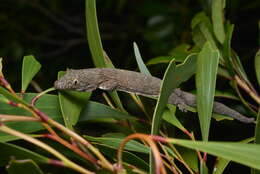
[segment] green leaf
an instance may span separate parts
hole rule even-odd
[[[239,100],[239,98],[231,92],[216,90],[215,91],[215,97],[219,97],[224,98],[235,100]]]
[[[229,75],[233,77],[235,74],[235,72],[232,61],[232,53],[231,55],[232,51],[231,44],[233,31],[234,29],[234,25],[228,23],[226,26],[227,34],[226,32],[226,37],[225,41],[223,45],[223,57],[225,61],[225,65],[227,70],[229,73]]]
[[[87,37],[89,46],[92,56],[92,60],[93,60],[96,67],[106,67],[105,58],[103,53],[103,49],[100,36],[98,25],[96,10],[96,1],[94,0],[85,0],[86,9],[85,13],[86,17],[87,31]]]
[[[59,98],[61,109],[62,115],[64,120],[65,126],[69,128],[69,129],[73,129],[72,126],[74,126],[78,121],[80,114],[82,110],[86,105],[87,102],[91,95],[91,92],[87,92],[69,91],[61,91],[63,92],[59,92]]]
[[[0,86],[0,94],[2,94],[1,98],[3,96],[9,100],[10,100],[16,103],[21,103],[25,105],[29,105],[29,103],[25,101],[21,98],[16,95],[15,95],[11,93],[6,89],[4,87]]]
[[[217,114],[215,113],[213,113],[212,116],[216,121],[229,120],[234,120],[234,118],[229,117],[229,116]]]
[[[198,159],[197,152],[191,149],[180,147],[177,148],[177,149],[186,163],[187,163],[189,167],[195,171],[195,173],[199,173],[198,163],[199,163]]]
[[[200,174],[208,174],[208,169],[206,164],[203,160],[200,164]]]
[[[168,63],[174,59],[174,57],[172,56],[158,56],[160,57],[156,57],[149,60],[146,64],[147,66],[154,65],[162,63]]]
[[[79,122],[86,121],[102,119],[108,119],[112,118],[117,119],[127,119],[136,120],[136,118],[127,114],[127,113],[114,109],[108,106],[97,102],[89,101],[88,102],[85,107],[82,111],[80,115]]]
[[[195,73],[196,69],[197,54],[190,54],[183,63],[176,66],[173,60],[168,66],[167,70],[166,70],[164,78],[162,82],[161,91],[156,107],[153,118],[152,130],[152,134],[157,134],[161,120],[164,109],[168,101],[168,98],[172,92],[174,88],[176,88],[183,82],[187,80]],[[176,79],[173,82],[172,79]]]
[[[174,59],[177,61],[175,62],[184,62],[187,58],[187,57],[191,55],[195,55],[196,52],[198,52],[198,48],[196,47],[192,47],[194,48],[190,49],[191,46],[187,44],[182,44],[170,51],[170,53],[168,53],[172,56],[161,56],[150,59],[146,64],[147,65],[154,65],[162,63],[168,63]]]
[[[256,144],[260,144],[260,109],[259,109],[257,117],[257,121],[255,129],[255,142]]]
[[[99,142],[99,143],[107,145],[115,149],[118,149],[121,142],[123,141],[124,137],[120,138],[102,137],[97,137],[85,136],[83,137],[92,142]],[[126,145],[124,149],[125,150],[127,150],[135,152],[144,153],[148,154],[149,152],[149,148],[138,142],[134,140],[130,140]]]
[[[170,54],[176,61],[177,62],[184,62],[188,55],[199,52],[199,48],[197,47],[192,47],[191,45],[187,44],[183,43],[185,44],[181,44],[176,47],[169,52],[169,56]]]
[[[41,68],[41,64],[35,59],[33,55],[28,55],[30,56],[25,56],[23,60],[22,71],[22,90],[23,92],[26,91],[27,88],[29,84],[33,78],[37,73],[40,69]]]
[[[41,98],[40,97],[37,101],[35,106],[40,110],[46,114],[53,119],[59,122],[62,122],[62,118],[61,113],[59,108],[59,104],[58,97],[55,95],[44,94]],[[10,122],[5,124],[16,130],[20,131],[24,133],[29,133],[37,131],[44,129],[44,127],[38,122]],[[25,110],[17,107],[14,107],[8,104],[2,103],[0,103],[0,114],[16,115],[31,116],[32,114]],[[18,138],[13,138],[13,136],[8,135],[4,133],[0,132],[0,142],[4,142],[16,139]],[[38,93],[26,93],[24,94],[23,95],[23,102],[30,102],[34,96],[35,97]]]
[[[191,28],[193,29],[198,26],[201,22],[207,22],[205,23],[210,24],[210,21],[208,17],[205,12],[200,12],[196,14],[193,18],[191,22]]]
[[[222,174],[227,166],[230,162],[231,161],[223,158],[218,157],[216,160],[213,171],[213,174]],[[243,143],[248,143],[252,141],[252,138],[247,138],[249,139],[246,139],[240,142]]]
[[[191,76],[195,74],[196,70],[197,58],[198,54],[193,53],[189,55],[188,55],[184,62],[182,64],[178,64],[176,67],[176,69],[175,76],[171,78],[175,79],[174,82],[174,84],[175,82],[177,87],[183,82],[187,81]]]
[[[260,109],[259,109],[257,117],[257,122],[255,128],[255,144],[258,144],[259,146],[260,142]],[[253,173],[256,174],[260,174],[260,170],[253,170]]]
[[[53,118],[57,118],[60,117],[61,119],[61,113],[59,109],[59,103],[57,95],[45,94],[38,99],[35,105],[38,109],[42,111],[46,114]],[[32,114],[25,110],[18,107],[15,107],[8,104],[2,103],[0,103],[0,114],[4,114],[17,115],[31,116]],[[29,103],[34,97],[38,95],[38,93],[26,93],[24,94],[23,95],[23,102]]]
[[[203,22],[199,24],[199,27],[206,40],[206,41],[210,42],[210,43],[214,49],[217,49],[217,47],[213,36],[212,35],[211,29],[209,28],[205,22]]]
[[[197,89],[197,109],[199,116],[201,131],[203,140],[206,141],[208,140],[210,124],[213,106],[215,89],[217,71],[218,67],[219,57],[219,53],[218,51],[213,49],[208,41],[204,46],[201,52],[199,53],[197,63],[196,85]]]
[[[217,49],[217,47],[213,36],[213,32],[212,25],[209,18],[204,12],[199,12],[201,13],[196,14],[194,18],[193,18],[191,23],[193,40],[198,47],[201,48],[204,46],[205,42],[209,41],[213,47],[213,48]]]
[[[215,166],[213,170],[213,174],[221,174],[223,173],[225,169],[228,165],[230,162],[230,160],[227,160],[223,158],[217,158],[216,161]]]
[[[255,67],[256,75],[259,87],[260,85],[260,49],[259,49],[255,56]]]
[[[231,142],[215,142],[195,141],[188,140],[174,139],[169,139],[171,143],[185,147],[192,149],[201,151],[206,152],[209,154],[213,155],[245,165],[251,167],[258,169],[260,169],[260,157],[259,159],[260,153],[260,145],[258,144],[250,144]]]
[[[178,87],[177,86],[174,80],[174,82],[173,83],[171,79],[178,79],[173,77],[179,74],[176,74],[176,67],[174,59],[168,66],[163,79],[161,86],[161,90],[156,106],[153,116],[152,127],[151,134],[154,135],[158,134],[161,123],[163,113],[165,108],[168,101],[168,99],[174,88]]]
[[[34,174],[43,174],[43,173],[37,164],[32,160],[11,160],[11,161],[8,166],[7,168],[8,174],[27,173]]]
[[[213,30],[215,35],[219,42],[223,44],[225,39],[224,22],[224,9],[225,5],[223,0],[213,0],[212,5],[212,14]]]
[[[114,68],[113,64],[109,58],[103,50],[102,44],[99,31],[96,10],[96,1],[94,0],[85,0],[86,11],[85,12],[87,28],[87,34],[88,42],[92,57],[92,59],[96,67],[105,67]],[[124,111],[124,109],[120,99],[116,91],[111,91],[113,92],[109,92],[109,94],[112,98],[117,106],[120,110]]]
[[[161,127],[162,115],[163,113],[165,108],[168,101],[168,99],[173,90],[173,89],[177,87],[176,81],[171,82],[173,81],[170,79],[176,79],[178,78],[174,78],[179,74],[176,74],[176,67],[174,59],[173,61],[171,61],[166,70],[162,81],[159,97],[157,101],[157,102],[153,116],[151,133],[152,135],[156,135],[159,133],[160,125]],[[155,171],[155,165],[150,151],[150,173],[154,173]]]
[[[232,78],[227,70],[223,68],[220,66],[218,68],[218,75],[219,75],[225,78],[231,80],[229,79],[233,79]]]
[[[178,119],[176,118],[175,113],[172,109],[168,109],[170,110],[165,110],[163,113],[163,117],[162,115],[163,120],[164,120],[169,123],[173,125],[174,126],[175,126],[181,130],[185,130],[185,129]],[[173,107],[169,105],[168,105],[168,107]]]
[[[251,83],[244,69],[239,57],[236,53],[236,52],[233,51],[232,54],[233,61],[231,62],[233,62],[233,66],[236,70],[239,75],[240,76],[241,76],[243,80],[247,83],[247,85],[253,89],[254,89],[254,88]]]
[[[163,145],[162,148],[167,152],[169,156],[176,158],[178,158],[178,156],[170,147],[166,146]]]
[[[138,66],[141,72],[147,75],[151,75],[149,71],[143,61],[138,47],[136,43],[134,42],[133,44],[135,56],[136,60],[138,64]]]
[[[87,92],[69,91],[60,91],[58,97],[59,95],[59,101],[62,114],[64,121],[66,127],[72,130],[73,130],[73,127],[77,122],[81,111],[85,106],[91,95],[91,92]],[[59,72],[59,77],[61,76],[66,72]]]
[[[0,159],[0,166],[5,166],[8,162],[12,156],[16,159],[18,160],[29,159],[33,160],[36,162],[44,163],[48,163],[49,161],[49,159],[48,158],[43,156],[39,154],[22,147],[19,147],[19,146],[7,143],[4,143],[0,142],[0,150],[1,148],[0,154],[1,158]]]

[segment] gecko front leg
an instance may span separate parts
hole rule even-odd
[[[116,81],[112,80],[107,80],[105,81],[100,84],[99,84],[98,88],[104,90],[108,91],[112,91],[116,89],[118,85],[118,83]]]

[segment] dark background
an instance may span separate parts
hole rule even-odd
[[[51,0],[53,1],[23,0],[1,0],[0,5],[0,56],[4,58],[4,71],[9,80],[18,90],[20,87],[20,76],[22,60],[23,56],[32,54],[39,60],[42,65],[41,71],[37,76],[36,80],[40,85],[44,89],[51,86],[56,77],[58,71],[68,68],[84,68],[93,66],[86,38],[85,12],[85,5],[83,0],[71,1]],[[167,55],[170,50],[184,42],[193,45],[191,34],[190,23],[193,16],[198,12],[202,10],[206,10],[207,4],[202,1],[178,0],[180,1],[166,0],[162,1],[158,0],[97,0],[97,11],[101,36],[102,37],[103,47],[117,68],[132,69],[136,69],[136,63],[134,57],[132,43],[136,40],[144,60],[146,61],[153,57]],[[256,0],[252,1],[232,0],[228,0],[226,10],[226,18],[235,24],[232,46],[237,51],[249,74],[254,80],[253,63],[253,57],[259,45],[259,33],[258,26],[260,2]],[[156,67],[151,67],[151,70],[157,72],[162,69]]]

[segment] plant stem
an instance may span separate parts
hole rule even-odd
[[[71,144],[66,141],[58,136],[50,135],[52,134],[46,134],[48,135],[44,134],[46,135],[42,135],[42,137],[46,137],[56,141],[68,148],[70,149],[85,159],[89,161],[94,164],[97,164],[97,160],[93,157],[92,156],[85,153],[78,148],[77,147],[77,146]]]
[[[166,174],[166,171],[163,164],[162,157],[161,159],[160,153],[154,141],[153,142],[153,138],[149,135],[139,133],[135,133],[135,134],[130,135],[125,138],[121,143],[118,149],[117,156],[118,164],[118,168],[119,172],[122,171],[123,168],[122,163],[122,154],[124,147],[129,140],[137,138],[143,140],[149,145],[152,151],[154,156],[156,169],[155,170],[157,174],[162,173],[162,174]]]
[[[235,79],[240,87],[244,89],[260,106],[260,96],[259,98],[258,94],[254,93],[247,84],[243,81],[242,81],[236,74]]]
[[[48,122],[50,124],[57,128],[66,134],[70,136],[74,139],[76,140],[85,146],[91,151],[98,157],[100,161],[100,165],[105,168],[111,171],[114,171],[114,168],[112,164],[100,153],[100,151],[83,138],[74,132],[68,129],[62,125],[55,121],[51,119],[49,119]]]
[[[0,114],[0,122],[12,122],[19,121],[19,122],[23,121],[26,122],[24,121],[33,122],[38,122],[42,121],[38,118],[33,117],[25,116],[12,115]]]

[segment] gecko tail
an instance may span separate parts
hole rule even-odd
[[[219,114],[226,115],[235,119],[244,123],[254,123],[255,121],[255,119],[253,118],[249,118],[230,108],[223,104],[218,102],[214,102],[213,112]]]

